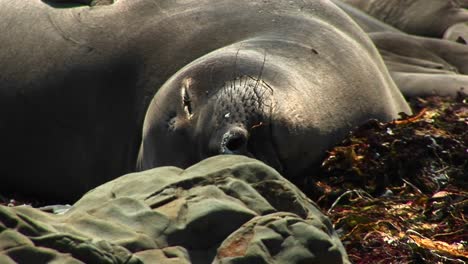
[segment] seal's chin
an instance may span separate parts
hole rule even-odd
[[[251,156],[263,162],[272,167],[280,173],[285,173],[284,169],[283,162],[281,161],[277,147],[278,145],[276,140],[280,140],[273,137],[271,124],[263,124],[256,127],[254,126],[250,131],[250,137],[247,145],[247,149]],[[283,175],[286,177],[288,175]]]

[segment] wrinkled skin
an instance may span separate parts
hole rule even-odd
[[[252,5],[248,11],[235,5],[230,6],[232,25],[226,24],[226,28],[243,27],[251,31],[248,38],[241,37],[235,42],[206,55],[191,63],[172,76],[160,89],[149,106],[144,123],[142,140],[137,167],[141,170],[167,165],[186,167],[198,161],[213,155],[234,153],[257,158],[272,166],[292,180],[311,169],[328,148],[337,143],[354,127],[369,119],[390,120],[397,117],[399,112],[410,112],[406,103],[390,78],[377,52],[366,35],[339,10],[327,1],[312,1],[304,3],[300,12],[295,4],[278,1],[265,3],[269,7],[262,9]],[[268,17],[263,17],[261,10],[274,10]],[[242,19],[236,15],[242,13],[248,15]]]
[[[436,95],[456,97],[459,92],[468,93],[468,46],[445,40],[391,33],[372,33],[370,36],[383,58],[390,72],[393,79],[403,94],[408,97]]]
[[[448,28],[453,25],[460,22],[468,21],[468,0],[341,0],[341,1],[352,5],[388,24],[400,29],[405,32],[418,35],[436,37],[441,37]]]
[[[467,93],[468,81],[468,46],[464,44],[464,37],[468,32],[467,23],[459,23],[450,28],[446,33],[445,39],[440,39],[410,35],[405,33],[371,17],[367,14],[339,0],[334,0],[334,2],[356,21],[368,34],[379,51],[393,79],[402,93],[407,97],[435,95],[456,97],[460,92]]]

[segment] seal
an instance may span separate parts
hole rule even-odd
[[[217,39],[232,38],[229,45],[224,45],[188,64],[168,79],[154,97],[146,113],[137,168],[141,170],[168,165],[186,167],[210,156],[221,154],[239,154],[256,158],[272,166],[288,178],[293,180],[313,169],[326,150],[338,142],[354,127],[370,119],[388,121],[397,117],[399,112],[410,112],[406,102],[395,85],[370,39],[349,17],[329,1],[305,1],[300,3],[277,1],[252,1],[248,3],[222,2],[230,12],[227,18],[221,20],[225,29],[233,30],[242,28],[242,34],[217,35]],[[210,21],[203,28],[211,33],[203,35],[211,37],[219,21]]]
[[[417,35],[433,37],[442,37],[447,29],[454,24],[462,22],[468,22],[468,0],[462,0],[452,1],[446,0],[340,0],[356,7],[384,22],[401,30],[408,33]]]
[[[458,23],[453,25],[447,29],[444,33],[444,34],[443,38],[449,40],[466,45],[468,45],[468,21],[466,22]]]
[[[3,48],[0,52],[0,155],[3,161],[0,169],[1,191],[25,193],[46,199],[74,200],[91,188],[117,176],[133,170],[137,152],[136,147],[140,140],[138,119],[142,120],[144,113],[143,99],[144,95],[144,83],[155,84],[140,72],[150,60],[142,58],[141,44],[134,43],[141,31],[129,32],[128,27],[108,18],[120,18],[122,22],[137,16],[136,11],[125,14],[119,11],[130,2],[122,1],[121,5],[92,7],[71,2],[65,3],[48,3],[36,0],[26,2],[4,1],[0,2],[0,44]]]
[[[379,51],[393,79],[405,97],[436,95],[456,97],[460,92],[465,94],[468,84],[468,46],[459,44],[464,44],[464,31],[468,32],[465,23],[459,23],[446,30],[444,39],[416,36],[407,34],[386,24],[351,6],[338,0],[333,1],[358,23],[361,28],[367,33]]]
[[[74,200],[90,188],[134,170],[138,154],[139,170],[164,165],[188,166],[209,156],[226,153],[237,153],[255,157],[291,176],[304,172],[329,147],[338,141],[353,127],[371,118],[390,120],[400,112],[409,112],[409,108],[390,77],[375,47],[363,31],[343,12],[330,1],[195,0],[181,1],[126,0],[112,1],[49,1],[31,0],[0,2],[0,140],[0,156],[4,157],[0,172],[3,190],[14,191],[55,199]]]
[[[354,6],[349,3],[346,3],[341,0],[330,0],[339,7],[351,17],[366,33],[383,32],[401,32],[399,29],[395,28],[388,24],[366,13],[362,10]]]
[[[381,54],[392,77],[402,93],[407,97],[436,95],[456,97],[460,93],[468,93],[468,46],[446,40],[422,37],[396,33],[385,32],[368,34],[371,38]]]

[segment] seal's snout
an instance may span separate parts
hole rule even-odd
[[[238,127],[233,127],[223,134],[220,144],[219,150],[220,154],[234,154],[247,155],[247,149],[248,133],[245,129]]]

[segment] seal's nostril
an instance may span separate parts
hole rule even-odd
[[[247,150],[246,147],[247,147],[248,135],[246,130],[238,127],[234,127],[229,129],[226,133],[224,133],[221,141],[219,147],[220,145],[219,153],[222,154],[241,154],[239,155],[245,154]]]
[[[242,135],[236,135],[232,137],[226,142],[226,148],[230,151],[235,152],[243,148],[246,142],[246,140],[244,136]]]
[[[456,42],[462,44],[467,45],[468,43],[466,42],[468,41],[463,38],[464,37],[459,36],[456,40]]]

